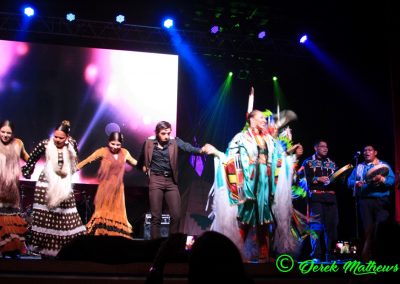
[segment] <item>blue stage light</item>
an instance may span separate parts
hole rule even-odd
[[[173,27],[174,23],[173,19],[169,18],[168,18],[164,20],[163,25],[164,27],[168,29],[172,27]]]
[[[66,19],[71,22],[75,20],[76,18],[75,14],[71,13],[69,13],[66,15]]]
[[[125,20],[125,16],[121,14],[117,16],[116,17],[116,22],[120,23],[120,24],[124,22]]]
[[[308,40],[308,36],[307,35],[303,35],[300,39],[299,42],[303,44]]]
[[[28,6],[23,9],[24,10],[24,14],[29,17],[32,17],[35,13],[35,11],[32,7]]]

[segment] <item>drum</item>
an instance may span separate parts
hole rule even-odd
[[[375,176],[376,177],[377,175],[381,175],[385,177],[389,174],[389,168],[387,165],[383,164],[380,164],[376,165],[372,168],[366,173],[366,179],[365,177],[366,183],[372,183]]]
[[[339,180],[343,182],[344,180],[351,171],[353,169],[353,165],[351,164],[347,164],[347,165],[341,168],[334,173],[330,176],[330,183],[337,181],[339,181]]]

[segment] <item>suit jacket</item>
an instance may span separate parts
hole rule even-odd
[[[171,143],[169,143],[168,148],[170,164],[172,172],[173,179],[176,184],[178,183],[178,147],[176,142],[175,139],[170,139]],[[149,170],[150,166],[152,160],[152,156],[155,144],[154,143],[154,139],[149,138],[145,142],[142,153],[143,155],[143,165]]]

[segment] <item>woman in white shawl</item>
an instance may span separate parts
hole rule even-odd
[[[40,142],[30,154],[30,158],[22,170],[25,178],[29,178],[33,172],[36,163],[44,153],[46,160],[45,167],[40,175],[35,188],[32,218],[32,231],[31,250],[44,256],[51,257],[56,256],[62,247],[79,235],[84,234],[86,230],[77,211],[75,199],[72,187],[72,174],[76,171],[77,151],[77,146],[76,141],[69,136],[70,129],[70,125],[69,121],[64,121],[53,131],[53,136]]]

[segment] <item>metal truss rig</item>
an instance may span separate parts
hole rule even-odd
[[[25,38],[33,39],[46,37],[46,41],[50,41],[53,39],[68,41],[72,41],[77,44],[82,41],[94,40],[104,47],[114,47],[119,44],[125,49],[130,47],[134,48],[138,46],[145,47],[151,50],[155,50],[173,52],[174,49],[169,32],[165,28],[134,25],[128,24],[121,24],[114,22],[104,22],[85,20],[77,20],[70,22],[63,18],[36,16],[27,20],[25,15],[0,12],[0,38],[7,39],[20,39],[22,34]],[[253,35],[229,34],[220,33],[215,35],[209,32],[199,31],[177,30],[183,41],[190,46],[194,52],[202,54],[211,54],[221,56],[233,56],[262,57],[266,55],[275,56],[279,55],[284,56],[307,57],[309,56],[305,50],[295,42],[295,39],[274,39],[268,38],[261,40],[257,38]]]

